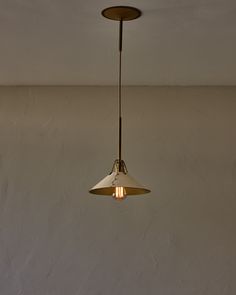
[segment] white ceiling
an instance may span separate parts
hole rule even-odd
[[[117,23],[104,19],[100,14],[101,9],[114,5],[132,5],[142,10],[143,14],[142,18],[125,24],[124,33],[124,83],[131,85],[236,85],[236,0],[170,0],[130,1],[54,0],[1,0],[0,5],[0,85],[7,85],[105,85],[116,84],[117,78],[117,38],[118,28]]]

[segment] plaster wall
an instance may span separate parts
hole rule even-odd
[[[7,295],[157,295],[236,295],[236,237],[235,233],[236,219],[236,87],[125,87],[124,92],[124,156],[129,172],[152,190],[150,195],[129,198],[120,203],[108,197],[96,197],[88,194],[88,189],[109,172],[116,156],[117,146],[117,128],[116,87],[0,87],[0,294]]]

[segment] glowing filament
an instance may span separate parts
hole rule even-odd
[[[115,187],[115,192],[113,193],[113,197],[116,199],[124,199],[126,196],[126,192],[124,187]]]

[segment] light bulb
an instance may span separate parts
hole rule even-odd
[[[124,187],[115,187],[115,192],[113,193],[113,197],[118,200],[121,200],[125,198],[126,196],[126,192]]]

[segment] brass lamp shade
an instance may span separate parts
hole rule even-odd
[[[114,196],[117,188],[123,188],[126,196],[131,195],[136,195],[148,193],[150,192],[150,190],[145,188],[145,187],[138,183],[134,178],[129,175],[127,169],[123,160],[119,163],[119,160],[116,160],[113,166],[111,173],[104,178],[99,182],[92,188],[89,191],[90,193],[98,195],[105,195]]]

